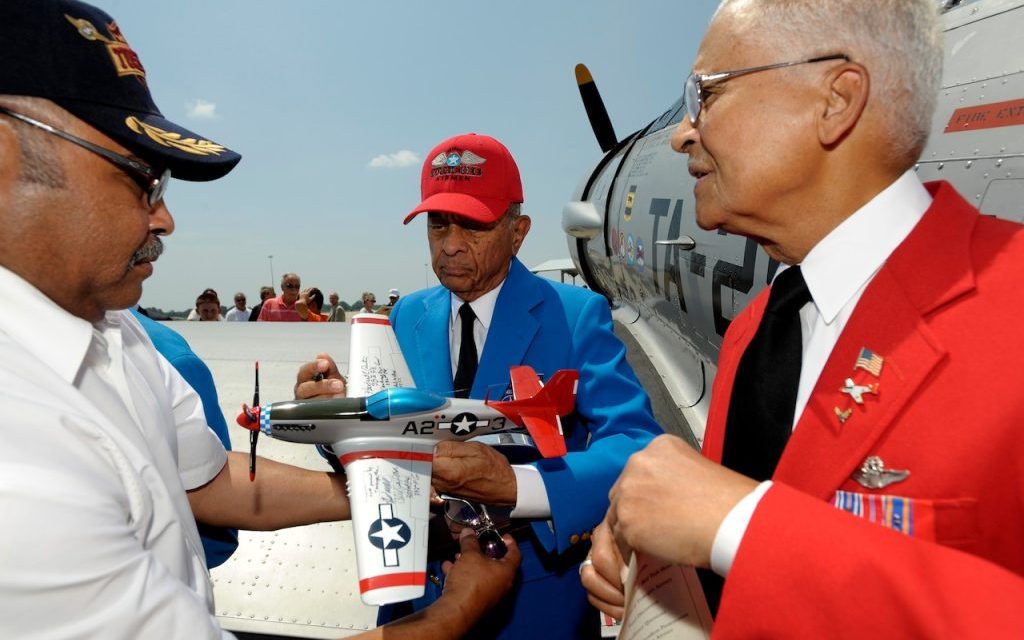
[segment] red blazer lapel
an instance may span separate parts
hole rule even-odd
[[[725,334],[714,378],[710,407],[702,447],[702,455],[716,462],[721,462],[725,428],[735,375],[743,353],[753,338],[764,312],[767,303],[769,290],[767,287],[746,307],[741,311],[731,323]]]
[[[917,310],[912,307],[895,279],[884,268],[872,282],[840,337],[781,458],[774,478],[825,500],[858,468],[876,443],[897,420],[901,411],[946,353],[930,333]],[[854,367],[862,348],[867,348],[884,359],[879,378]],[[863,393],[861,405],[842,390],[848,378],[858,385],[877,384],[877,393]],[[835,409],[849,413],[845,423],[841,421]]]
[[[892,255],[867,288],[831,354],[773,477],[826,500],[861,464],[887,430],[897,425],[902,410],[920,389],[927,377],[947,354],[940,340],[928,327],[927,315],[951,300],[974,289],[974,276],[970,261],[969,242],[977,213],[945,183],[927,184],[935,198],[931,207],[908,237]],[[885,358],[878,380],[865,371],[853,369],[862,347]],[[877,394],[864,394],[864,404],[856,404],[850,395],[841,391],[848,377],[858,385],[878,383]],[[849,411],[847,420],[842,423],[837,413]]]

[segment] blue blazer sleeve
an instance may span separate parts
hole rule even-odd
[[[598,295],[588,295],[572,326],[570,367],[578,370],[580,375],[573,429],[575,433],[569,434],[574,446],[564,458],[542,460],[535,463],[543,478],[551,508],[551,522],[535,522],[533,528],[540,542],[549,551],[564,552],[576,544],[587,541],[591,530],[601,521],[608,507],[608,493],[632,453],[641,449],[662,430],[653,417],[650,401],[625,358],[625,345],[613,334],[611,317],[606,301]],[[579,442],[580,436],[585,436],[587,441]]]

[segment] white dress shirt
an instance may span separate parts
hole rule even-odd
[[[0,266],[0,404],[4,412],[4,444],[0,449],[0,531],[3,541],[0,564],[0,636],[13,638],[140,637],[184,639],[233,637],[220,629],[214,616],[212,591],[196,526],[185,491],[210,481],[225,464],[226,454],[215,434],[207,426],[199,397],[155,349],[136,319],[126,312],[111,312],[95,326],[59,308],[22,278]]]
[[[517,503],[510,516],[516,518],[547,518],[551,515],[549,502],[546,489],[539,471],[531,465],[512,465],[517,483]],[[474,324],[474,338],[477,349],[478,362],[483,352],[498,296],[504,284],[504,279],[497,287],[469,303],[476,317]],[[458,314],[464,301],[452,292],[450,298],[451,308],[449,326],[451,369],[453,373],[457,370],[458,358],[461,347],[461,321]]]
[[[911,169],[845,220],[817,244],[807,255],[800,266],[812,298],[800,311],[803,350],[801,370],[795,408],[794,428],[803,412],[831,353],[865,289],[888,258],[920,221],[933,199]],[[771,483],[766,481],[734,507],[723,521],[714,539],[711,561],[712,569],[721,576],[727,575],[754,510]]]
[[[234,306],[228,310],[224,319],[226,321],[231,321],[244,322],[248,321],[249,316],[251,312],[250,308],[239,309]]]

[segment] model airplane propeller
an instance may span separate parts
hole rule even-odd
[[[388,320],[383,316],[361,314],[353,318],[349,387],[367,393],[357,397],[284,401],[264,405],[244,406],[237,423],[251,431],[251,473],[254,469],[256,433],[291,442],[328,445],[344,467],[347,478],[362,600],[371,606],[413,599],[424,594],[432,458],[435,445],[442,440],[467,440],[481,435],[526,429],[543,458],[558,457],[566,453],[560,418],[574,409],[579,373],[573,370],[557,371],[544,386],[531,367],[519,366],[511,368],[512,399],[496,401],[454,398],[406,386],[374,389],[393,381],[412,382]]]

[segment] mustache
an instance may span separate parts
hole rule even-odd
[[[151,262],[156,260],[164,251],[164,246],[162,240],[157,236],[153,236],[145,245],[135,252],[130,261],[129,266],[132,267],[141,262],[146,261]]]

